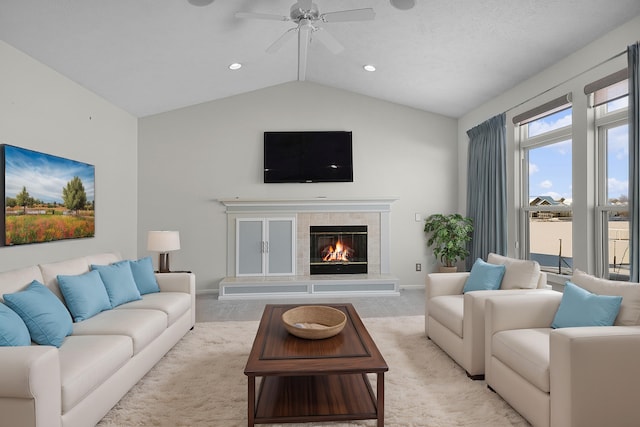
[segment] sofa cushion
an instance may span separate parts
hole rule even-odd
[[[549,369],[550,363],[549,352],[550,348],[549,340],[552,329],[548,328],[537,328],[533,329],[518,329],[501,331],[494,334],[491,343],[492,355],[545,393],[550,393],[550,378]]]
[[[28,346],[31,344],[31,340],[28,329],[20,316],[4,304],[0,303],[0,346]]]
[[[84,258],[88,266],[95,265],[107,265],[112,264],[118,262],[122,260],[122,258],[119,253],[115,252],[105,252],[107,253],[102,253],[89,255]]]
[[[41,283],[45,283],[40,270],[38,266],[31,266],[29,267],[21,268],[0,273],[0,296],[5,293],[13,293],[24,289],[35,280]]]
[[[501,282],[505,272],[505,265],[500,265],[487,263],[478,257],[473,265],[469,276],[466,281],[463,289],[463,293],[481,290],[496,290],[500,288]]]
[[[73,324],[73,335],[122,335],[130,337],[133,342],[133,351],[136,355],[164,331],[167,327],[167,315],[163,312],[158,310],[138,309],[131,309],[127,310],[114,310],[104,311],[93,317],[87,320]]]
[[[446,295],[435,297],[430,299],[428,308],[429,316],[435,319],[458,336],[462,338],[463,334],[464,297],[465,296],[461,294],[456,295]]]
[[[640,284],[633,282],[622,282],[603,279],[595,277],[579,270],[575,269],[572,277],[571,282],[584,289],[592,293],[600,295],[609,295],[622,296],[622,301],[618,315],[614,323],[615,326],[631,326],[640,325]]]
[[[103,282],[98,271],[91,271],[81,275],[70,276],[60,275],[57,278],[59,287],[62,293],[68,308],[75,322],[85,320],[105,310],[111,309],[110,301]]]
[[[46,287],[37,281],[33,281],[25,290],[10,294],[4,294],[5,304],[19,315],[27,326],[32,340],[39,344],[60,347],[66,336],[72,333],[72,319],[67,309],[57,297]]]
[[[622,297],[618,296],[597,295],[579,287],[570,282],[566,282],[560,305],[552,323],[552,328],[595,326],[612,326],[620,308]]]
[[[191,297],[189,294],[180,292],[159,292],[143,295],[141,300],[133,301],[119,306],[117,309],[153,309],[163,311],[167,316],[168,326],[172,325],[179,318],[191,308]]]
[[[134,279],[136,285],[141,295],[158,292],[160,291],[154,272],[151,257],[146,257],[134,261],[128,260],[119,262],[125,262],[129,263]]]
[[[131,359],[133,352],[132,341],[130,337],[118,335],[110,335],[88,336],[71,336],[66,339],[64,344],[59,350],[61,384],[62,412],[64,413],[71,409],[88,394],[102,384]]]
[[[487,256],[487,262],[493,264],[505,265],[506,269],[501,284],[500,289],[533,289],[537,287],[540,274],[540,266],[536,261],[515,259],[492,253]]]
[[[134,279],[129,263],[117,263],[109,265],[92,265],[91,269],[99,272],[106,289],[112,307],[116,307],[122,304],[130,301],[139,300],[141,296]]]
[[[58,275],[79,275],[90,271],[89,265],[84,257],[80,257],[63,261],[44,264],[39,265],[44,280],[42,283],[47,287],[63,302],[63,297],[58,285],[57,278]]]

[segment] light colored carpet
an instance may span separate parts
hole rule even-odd
[[[105,417],[98,426],[247,426],[247,380],[243,373],[245,364],[256,333],[258,322],[212,322],[197,324]],[[391,318],[368,318],[362,319],[391,369],[385,374],[385,426],[433,426],[441,427],[464,426],[529,426],[513,409],[487,388],[485,382],[469,380],[463,370],[436,346],[424,337],[424,316],[408,316]],[[327,424],[333,426],[375,426],[375,420]],[[305,426],[326,425],[314,423]]]

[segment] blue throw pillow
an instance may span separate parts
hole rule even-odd
[[[159,292],[160,289],[155,276],[151,257],[147,257],[134,261],[121,261],[115,264],[124,263],[129,263],[131,268],[135,283],[141,295]]]
[[[622,300],[622,296],[596,295],[570,282],[566,282],[560,305],[557,311],[552,324],[552,328],[576,327],[585,326],[609,326],[613,325],[619,311]]]
[[[117,263],[109,265],[92,265],[90,269],[98,271],[106,289],[112,307],[114,308],[127,302],[141,299],[140,293],[135,283],[131,268],[129,263]]]
[[[71,334],[73,330],[71,317],[67,309],[60,300],[44,285],[34,280],[25,290],[10,294],[4,294],[3,297],[6,305],[18,314],[27,326],[32,340],[39,344],[60,347],[65,337]]]
[[[480,290],[496,290],[500,288],[501,282],[505,272],[506,267],[503,265],[490,264],[478,258],[473,265],[469,276],[463,288],[463,293]]]
[[[23,321],[18,314],[5,305],[0,303],[0,346],[28,346],[31,344],[31,340],[28,329]]]
[[[60,289],[63,295],[69,310],[75,322],[79,322],[90,318],[101,312],[112,308],[105,286],[101,279],[100,274],[96,271],[91,271],[85,274],[72,276],[68,275],[58,275],[57,278]]]

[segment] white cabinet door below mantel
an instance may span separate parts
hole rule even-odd
[[[295,236],[296,230],[294,217],[275,217],[271,218],[236,218],[236,276],[262,276],[267,275],[274,276],[295,275]]]

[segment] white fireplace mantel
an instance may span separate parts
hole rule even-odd
[[[398,197],[378,197],[341,199],[335,198],[319,197],[307,199],[244,199],[238,198],[217,200],[226,207],[228,230],[228,261],[227,266],[228,276],[220,282],[220,298],[258,298],[270,295],[279,297],[288,296],[344,295],[349,293],[366,294],[398,294],[398,280],[390,274],[390,213],[392,204]],[[284,277],[267,276],[263,277],[235,277],[236,241],[235,225],[238,218],[248,218],[278,216],[284,215],[297,217],[296,270],[294,276]],[[332,225],[334,221],[340,224],[369,224],[369,273],[360,275],[343,275],[336,276],[309,275],[309,225]]]
[[[399,198],[395,197],[367,198],[338,199],[334,198],[318,197],[309,199],[245,199],[240,198],[226,199],[219,199],[219,202],[223,204],[226,208],[227,213],[254,213],[317,212],[389,212],[391,209],[391,204]]]

